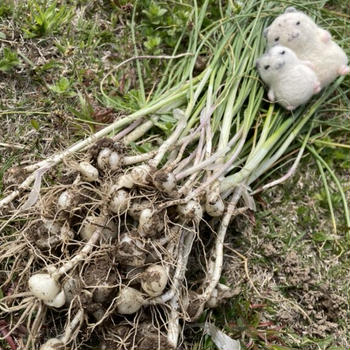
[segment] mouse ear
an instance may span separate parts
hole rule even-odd
[[[297,10],[293,7],[289,7],[285,9],[284,13],[290,13],[297,12]]]
[[[271,27],[266,27],[263,32],[264,37],[266,38],[268,34],[269,28]]]

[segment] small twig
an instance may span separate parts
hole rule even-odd
[[[256,293],[259,297],[263,297],[262,296],[255,286],[251,278],[250,277],[248,266],[248,259],[243,255],[239,253],[239,252],[232,248],[227,246],[226,248],[233,252],[234,253],[242,259],[244,264],[244,268],[246,275],[246,276],[252,287]]]
[[[23,145],[17,144],[12,144],[0,142],[0,147],[9,148],[24,150],[22,149],[28,149],[28,147]]]

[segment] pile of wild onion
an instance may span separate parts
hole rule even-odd
[[[6,296],[1,300],[0,309],[10,324],[9,335],[25,325],[26,330],[24,348],[57,349],[67,346],[75,349],[97,336],[101,342],[99,346],[106,349],[175,349],[182,340],[181,334],[185,323],[197,320],[205,308],[215,307],[223,298],[230,296],[230,288],[219,283],[223,262],[223,247],[226,233],[232,217],[256,207],[251,194],[281,182],[284,178],[253,190],[250,186],[278,161],[322,102],[335,86],[326,92],[310,107],[291,115],[271,105],[265,111],[263,99],[264,91],[254,69],[254,62],[263,50],[264,2],[247,1],[242,9],[228,6],[220,21],[202,29],[207,3],[193,12],[194,28],[190,36],[188,55],[172,56],[162,79],[150,98],[146,99],[140,74],[140,102],[143,107],[63,152],[34,165],[10,169],[7,175],[7,196],[0,201],[5,220],[1,228],[11,233],[1,236],[0,259],[4,277],[0,281]],[[165,141],[148,153],[132,154],[130,143],[142,143],[154,126],[165,120],[172,125],[172,131]],[[207,68],[194,77],[195,62],[204,52],[208,58]],[[107,103],[117,108],[116,101],[106,95],[103,88],[106,80],[112,76],[112,70],[101,83],[101,91]],[[44,173],[56,168],[55,182],[42,185]],[[14,187],[10,185],[18,179],[18,175],[25,176],[23,183]],[[306,137],[290,174],[299,160],[306,143]],[[141,64],[137,60],[138,70],[141,75]],[[27,190],[34,181],[32,191]]]

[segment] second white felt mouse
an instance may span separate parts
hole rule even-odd
[[[321,28],[308,16],[292,7],[288,7],[284,13],[276,18],[269,27],[265,29],[264,33],[267,39],[269,48],[277,44],[285,46],[293,50],[300,59],[310,61],[312,64],[322,88],[328,85],[340,75],[344,75],[350,72],[348,64],[348,59],[345,53],[331,38],[329,32]]]
[[[261,57],[256,62],[256,66],[262,79],[269,86],[268,97],[271,102],[277,102],[289,110],[293,110],[300,105],[304,104],[316,93],[320,92],[320,83],[314,71],[309,67],[309,63],[299,59],[292,50],[284,46],[276,45],[271,48]]]

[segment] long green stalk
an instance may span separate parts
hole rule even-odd
[[[331,196],[326,176],[321,163],[318,159],[316,159],[316,163],[318,168],[321,175],[321,178],[325,189],[327,201],[329,208],[330,213],[331,215],[331,219],[333,227],[333,233],[336,234],[337,232],[337,227],[336,222],[333,205]]]
[[[328,172],[331,177],[336,185],[341,196],[343,205],[344,213],[347,229],[347,238],[350,239],[350,216],[348,204],[345,195],[343,188],[339,180],[332,169],[329,166],[324,160],[317,152],[314,148],[315,147],[309,146],[307,144],[307,148],[310,152],[321,164]]]

